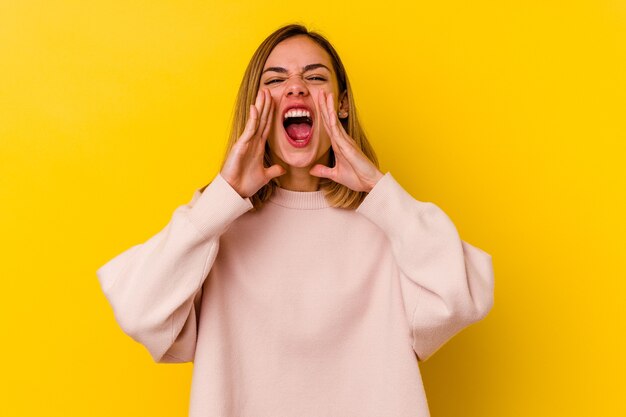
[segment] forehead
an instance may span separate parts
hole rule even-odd
[[[268,57],[264,67],[280,67],[297,69],[313,63],[320,63],[325,64],[328,68],[332,68],[332,63],[330,55],[317,43],[305,35],[298,35],[285,40],[276,45]]]

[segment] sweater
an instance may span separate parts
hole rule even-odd
[[[261,208],[253,211],[250,199],[241,197],[218,173],[205,189],[196,189],[190,202],[177,208],[166,226],[150,239],[119,254],[96,271],[101,286],[123,331],[147,348],[155,362],[194,362],[189,411],[190,417],[427,417],[430,413],[418,365],[465,327],[484,318],[493,305],[494,282],[491,255],[461,240],[451,219],[435,203],[415,200],[387,171],[356,210],[331,207],[322,191],[300,192],[278,188]]]

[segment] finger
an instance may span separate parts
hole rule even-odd
[[[328,133],[330,137],[333,142],[333,146],[337,148],[340,152],[344,150],[345,146],[345,142],[341,139],[344,139],[341,130],[337,127],[340,125],[334,106],[334,99],[332,93],[326,94],[325,105],[325,109],[328,127]]]
[[[260,137],[268,124],[268,115],[272,105],[273,100],[271,98],[270,94],[267,89],[263,89],[264,101],[260,118],[259,126],[257,128],[257,133]]]
[[[261,113],[264,97],[264,91],[263,89],[259,89],[259,90],[257,93],[256,99],[254,104],[259,114]]]
[[[339,141],[341,140],[339,132],[330,125],[330,120],[332,116],[328,105],[333,103],[332,93],[320,92],[319,98],[321,111],[323,115],[324,126],[330,139],[337,163],[345,158],[343,155],[343,150]],[[336,176],[336,171],[331,174]],[[331,179],[336,180],[333,176]]]
[[[262,141],[264,142],[267,138],[272,125],[274,116],[275,108],[273,100],[270,99],[269,109],[267,117],[267,120],[261,135]]]
[[[331,92],[326,97],[326,109],[328,121],[331,131],[336,135],[340,134],[337,128],[338,120],[334,105],[334,98]]]
[[[344,162],[341,162],[346,160],[343,154],[343,151],[340,145],[336,134],[328,123],[325,120],[324,124],[335,156],[335,166]],[[334,176],[329,178],[335,180]],[[326,101],[324,101],[324,106],[326,106]],[[328,112],[326,112],[326,117],[328,117]],[[336,173],[331,174],[336,176]]]
[[[349,135],[344,126],[344,125],[337,115],[337,125],[339,130],[342,134],[343,137],[354,145],[356,145],[356,141]]]
[[[255,137],[259,137],[259,139],[255,141],[255,146],[254,144],[256,154],[264,154],[265,150],[265,145],[271,129],[274,112],[274,105],[272,100],[270,106],[269,113],[267,117],[268,119],[263,130],[259,136],[260,127],[257,131]]]
[[[329,121],[330,122],[334,122],[332,121],[336,118],[332,116],[336,116],[335,111],[334,102],[334,98],[332,93],[329,93],[326,97],[326,104]]]
[[[272,179],[273,178],[280,176],[286,173],[286,169],[279,165],[280,164],[275,164],[265,170],[265,174],[268,181]]]
[[[336,172],[335,168],[328,167],[324,165],[318,164],[317,164],[311,168],[309,172],[312,175],[317,177],[326,178],[333,180],[335,176]]]
[[[327,99],[328,114],[330,127],[332,132],[332,136],[336,139],[341,150],[346,150],[346,147],[350,148],[355,146],[356,142],[348,135],[343,126],[339,120],[334,106],[334,101],[331,93]]]
[[[249,141],[254,135],[255,130],[256,132],[258,121],[258,113],[254,105],[250,105],[249,117],[247,121],[245,126],[244,131],[240,139],[245,142]]]
[[[256,111],[256,115],[257,119],[255,124],[255,128],[252,132],[253,136],[256,132],[258,128],[260,120],[260,117],[262,113],[264,101],[264,92],[261,88],[257,95],[257,97],[254,106]]]
[[[328,112],[326,101],[326,93],[323,91],[321,91],[318,97],[320,112],[322,115],[322,121],[325,129],[327,133],[331,139],[331,144],[333,139],[332,136],[332,131],[329,123]]]
[[[327,129],[328,133],[330,134],[328,115],[328,110],[326,106],[326,99],[327,99],[325,91],[321,91],[318,96],[318,100],[319,104],[320,112],[322,115],[322,119],[324,124]]]

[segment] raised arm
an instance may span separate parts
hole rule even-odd
[[[483,318],[493,306],[494,282],[491,255],[461,240],[453,223],[439,207],[430,202],[422,202],[415,199],[402,188],[388,172],[384,176],[347,133],[338,119],[333,95],[320,92],[318,99],[324,126],[330,137],[335,156],[335,164],[332,168],[317,163],[310,171],[312,175],[330,179],[354,190],[368,193],[357,210],[384,231],[391,243],[402,280],[403,296],[413,336],[413,348],[420,361],[424,361],[448,340],[466,326]]]
[[[249,197],[274,177],[284,174],[285,170],[279,164],[266,168],[263,163],[264,148],[271,125],[273,110],[273,102],[268,90],[259,90],[255,104],[250,106],[250,113],[243,132],[232,147],[221,171],[203,192],[197,190],[189,204],[178,207],[173,214],[170,222],[158,233],[143,244],[136,245],[111,260],[96,272],[105,294],[113,308],[117,320],[124,331],[137,341],[145,345],[156,362],[184,362],[193,360],[196,340],[197,318],[202,295],[202,285],[212,266],[219,249],[219,239],[230,223],[253,207]]]
[[[408,305],[407,313],[413,336],[413,347],[419,361],[425,361],[453,336],[467,326],[485,317],[493,305],[494,281],[491,255],[461,240],[454,225],[447,215],[434,203],[417,201],[401,187],[388,172],[378,182],[357,210],[382,229],[389,239],[401,274],[404,280],[403,295]]]
[[[195,350],[197,310],[200,302],[202,285],[218,253],[220,236],[232,221],[250,209],[252,205],[249,199],[243,198],[218,174],[202,193],[197,189],[190,203],[176,208],[169,223],[158,233],[145,242],[134,246],[112,259],[96,271],[102,288],[113,309],[116,319],[124,332],[147,348],[156,362],[182,362],[191,361]]]

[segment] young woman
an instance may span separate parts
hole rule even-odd
[[[288,25],[271,34],[256,51],[246,71],[239,92],[231,137],[222,169],[206,187],[196,190],[189,203],[176,208],[169,223],[152,238],[119,254],[96,272],[122,330],[147,348],[156,362],[194,362],[190,409],[191,417],[413,417],[430,415],[417,361],[425,361],[456,333],[487,315],[493,304],[494,282],[491,255],[461,240],[453,223],[437,205],[412,198],[390,174],[379,171],[374,153],[360,125],[347,75],[336,51],[325,38],[298,25]]]

